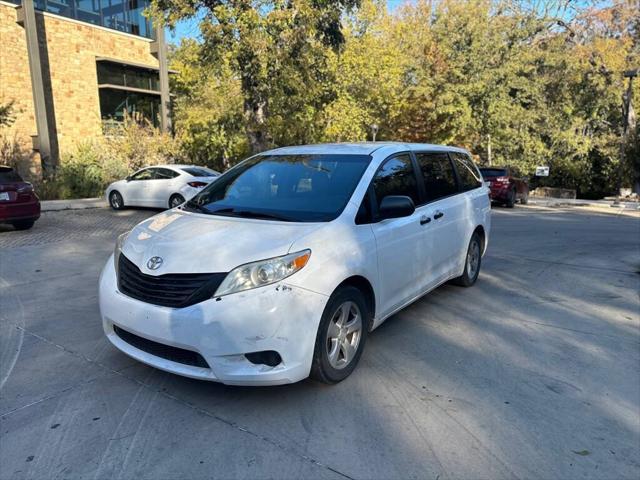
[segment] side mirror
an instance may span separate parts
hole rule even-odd
[[[380,219],[387,219],[405,217],[411,215],[415,212],[415,206],[413,200],[407,196],[393,196],[386,196],[382,199],[379,210]]]
[[[130,182],[132,178],[131,175],[128,176],[124,179],[128,182]]]

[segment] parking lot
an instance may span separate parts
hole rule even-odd
[[[233,387],[181,378],[137,363],[114,349],[103,336],[97,302],[97,276],[112,250],[116,236],[152,214],[153,210],[127,210],[116,213],[106,209],[46,212],[31,232],[16,232],[0,225],[0,478],[435,478],[639,478],[640,470],[640,218],[583,211],[522,207],[494,210],[492,235],[478,284],[470,289],[444,285],[388,320],[370,336],[362,359],[354,374],[338,385],[328,386],[308,380],[293,385],[263,388]]]

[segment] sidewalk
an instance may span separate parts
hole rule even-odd
[[[41,202],[41,211],[45,212],[48,211],[70,210],[99,208],[104,208],[108,206],[104,198],[97,198],[74,199],[66,200],[49,200]]]
[[[635,217],[640,215],[640,204],[636,202],[621,202],[615,206],[613,200],[603,200],[561,199],[534,197],[529,197],[529,205],[540,208],[561,208],[570,209],[575,208],[578,210],[618,215],[629,215]]]

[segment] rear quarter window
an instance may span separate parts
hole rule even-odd
[[[466,191],[481,187],[482,185],[482,178],[477,168],[471,159],[465,154],[455,152],[451,154],[459,177],[462,191]]]

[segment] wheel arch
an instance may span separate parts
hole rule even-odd
[[[486,238],[486,234],[485,229],[483,225],[477,225],[475,229],[474,230],[472,235],[476,233],[478,234],[481,240],[481,248],[482,254],[484,254],[486,250],[487,243]]]
[[[371,283],[368,279],[360,275],[354,275],[343,280],[336,288],[335,291],[345,286],[352,286],[360,290],[365,297],[370,314],[370,318],[369,331],[372,327],[376,312],[376,301],[375,292]]]

